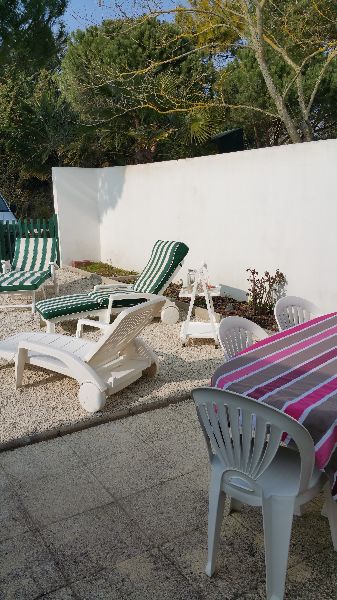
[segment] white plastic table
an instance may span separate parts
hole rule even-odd
[[[220,285],[209,287],[207,284],[207,275],[203,268],[195,272],[197,273],[192,288],[182,288],[179,294],[179,298],[190,298],[189,308],[186,320],[182,324],[180,335],[183,345],[191,338],[206,339],[214,339],[216,347],[219,345],[218,334],[218,325],[215,314],[212,297],[220,296]],[[207,309],[209,320],[205,322],[193,321],[191,319],[196,297],[204,297],[206,302]]]

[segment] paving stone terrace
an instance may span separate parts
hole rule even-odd
[[[216,576],[210,579],[205,574],[207,534],[208,468],[206,448],[192,402],[187,402],[134,416],[0,454],[1,517],[0,538],[0,599],[5,600],[240,600],[256,600],[265,598],[265,579],[262,520],[260,509],[247,508],[224,518]],[[320,515],[322,498],[308,506],[306,515],[294,518],[285,600],[326,600],[336,598],[337,574],[337,556],[332,549],[327,519]]]
[[[165,325],[159,322],[154,322],[144,330],[142,336],[156,352],[159,358],[160,366],[159,374],[154,378],[142,378],[121,392],[110,396],[102,412],[91,415],[84,411],[78,401],[78,385],[76,381],[57,374],[32,367],[27,367],[24,374],[23,387],[15,391],[14,366],[0,360],[0,408],[1,412],[0,429],[0,449],[12,447],[74,429],[86,427],[96,422],[104,422],[124,415],[171,402],[176,402],[189,398],[191,389],[199,385],[208,385],[211,375],[222,360],[222,352],[210,342],[197,342],[184,348],[179,339],[180,323],[173,326]],[[1,339],[13,334],[24,331],[40,331],[40,322],[38,316],[33,317],[28,309],[10,309],[1,311],[0,332]],[[86,291],[102,281],[101,277],[77,270],[61,269],[59,272],[60,294],[68,294]],[[76,320],[61,323],[57,328],[58,333],[75,334]],[[13,298],[2,295],[0,299],[1,304],[13,302]],[[88,330],[85,335],[92,338],[98,337],[97,330]],[[15,303],[27,302],[27,297],[15,297]]]

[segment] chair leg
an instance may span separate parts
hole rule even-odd
[[[15,361],[15,369],[16,385],[16,389],[20,388],[22,384],[23,375],[24,369],[28,354],[27,350],[23,348],[20,348],[16,356]]]
[[[46,321],[46,332],[49,333],[55,333],[55,323],[48,321]]]
[[[222,473],[219,477],[219,473],[212,469],[209,491],[209,502],[208,525],[208,560],[205,571],[208,576],[213,576],[219,545],[221,529],[225,503],[225,495],[221,489]]]
[[[329,522],[330,527],[330,531],[333,545],[335,551],[337,551],[337,502],[333,498],[331,494],[330,487],[327,491],[325,506],[326,511]]]
[[[267,600],[283,600],[287,567],[289,548],[294,509],[294,497],[285,497],[269,496],[262,499],[265,548],[266,578]]]
[[[32,314],[34,315],[36,311],[35,306],[36,302],[35,293],[35,289],[32,293]]]

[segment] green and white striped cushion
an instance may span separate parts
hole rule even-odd
[[[0,292],[9,292],[31,290],[37,290],[51,275],[49,270],[47,271],[37,271],[33,272],[17,271],[12,271],[4,274],[0,274]]]
[[[36,303],[36,310],[45,320],[49,320],[61,316],[69,315],[102,309],[103,305],[90,297],[87,293],[79,294],[49,298],[45,300],[42,300]]]
[[[12,264],[12,271],[45,271],[49,269],[49,262],[56,262],[57,256],[57,244],[55,238],[17,238],[15,244],[15,249]]]
[[[110,296],[119,295],[123,295],[125,299],[120,299],[113,301],[113,307],[128,307],[133,306],[139,303],[146,301],[146,298],[132,299],[127,298],[128,294],[135,293],[132,285],[126,288],[125,286],[123,287],[117,286],[108,286],[103,290],[94,290],[89,292],[88,295],[93,299],[102,304],[102,306],[107,307],[109,300]]]
[[[167,241],[158,240],[154,246],[152,251],[150,260],[134,285],[130,285],[128,288],[117,286],[106,287],[104,290],[94,290],[84,294],[57,297],[40,301],[36,305],[36,309],[46,321],[60,316],[64,316],[107,308],[110,296],[122,294],[126,299],[113,301],[113,308],[126,307],[133,306],[144,301],[146,298],[132,299],[127,299],[128,294],[135,292],[140,293],[151,293],[156,294],[165,289],[165,285],[170,279],[178,266],[186,256],[189,250],[187,246],[181,242]]]
[[[152,251],[151,256],[146,266],[133,286],[134,292],[141,292],[157,294],[165,289],[165,284],[167,284],[175,271],[187,254],[189,249],[184,243],[180,242],[158,240],[155,244]]]
[[[36,310],[46,321],[60,316],[64,316],[104,309],[108,307],[109,298],[111,294],[122,293],[126,295],[134,290],[130,289],[124,290],[111,290],[107,292],[95,291],[83,294],[55,297],[48,299],[42,300],[36,303]],[[144,299],[119,300],[113,303],[113,308],[133,306],[146,300]]]

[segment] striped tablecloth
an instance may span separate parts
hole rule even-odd
[[[316,465],[326,472],[331,482],[332,494],[337,501],[337,312],[318,317],[306,323],[276,334],[255,344],[218,368],[212,378],[212,386],[233,391],[275,407],[299,421],[305,426],[312,436],[315,446]]]

